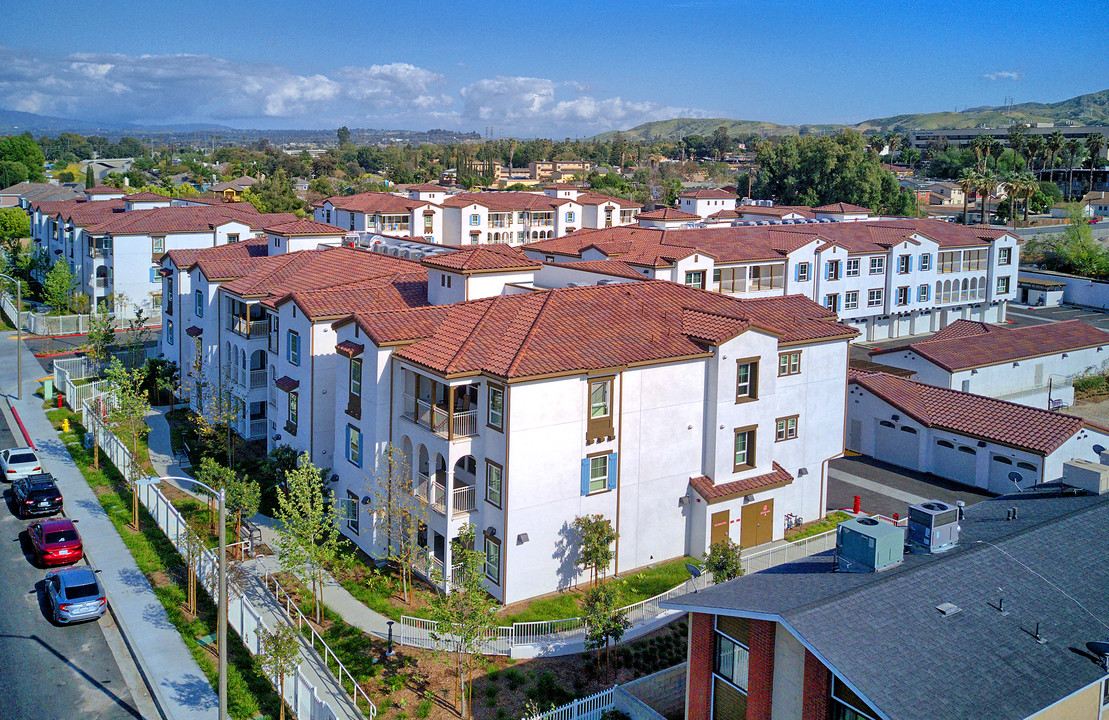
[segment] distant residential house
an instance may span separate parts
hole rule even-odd
[[[882,168],[894,174],[898,179],[915,176],[915,171],[908,166],[884,163]]]
[[[379,233],[404,237],[418,237],[430,242],[441,242],[443,230],[443,209],[430,200],[421,199],[420,195],[435,195],[435,191],[422,191],[413,188],[404,196],[392,193],[370,192],[346,196],[333,196],[314,205],[314,217],[317,221],[360,232]]]
[[[218,193],[226,202],[237,202],[241,200],[242,193],[247,189],[252,187],[260,182],[258,179],[247,176],[241,176],[241,177],[228,181],[213,184],[208,189],[209,192]]]
[[[1098,214],[1095,210],[1094,204],[1087,201],[1079,201],[1076,203],[1071,203],[1061,202],[1054,204],[1050,211],[1050,216],[1054,218],[1066,218],[1070,216],[1072,206],[1077,205],[1081,215],[1088,218],[1092,218]]]
[[[916,380],[937,386],[1009,400],[1034,407],[1053,409],[1073,403],[1073,380],[1085,374],[1102,372],[1109,364],[1109,334],[1080,320],[1073,320],[1014,328],[960,319],[929,338],[905,346],[872,350],[869,354],[875,362],[912,371]]]
[[[927,186],[927,188],[931,194],[937,198],[939,202],[931,204],[952,205],[957,205],[961,206],[963,204],[965,195],[959,185],[951,182],[934,182]]]
[[[851,370],[848,392],[846,448],[888,463],[996,493],[1006,493],[1059,479],[1063,473],[1063,463],[1076,457],[1098,463],[1101,448],[1109,448],[1109,429],[1077,417],[970,393],[935,386],[885,373],[867,373]]]

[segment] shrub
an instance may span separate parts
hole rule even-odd
[[[432,701],[426,699],[419,702],[415,710],[415,714],[417,718],[428,718],[432,707]]]
[[[630,715],[614,708],[607,710],[600,715],[600,720],[631,720]]]

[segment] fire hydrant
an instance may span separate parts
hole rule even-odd
[[[69,418],[63,419],[62,427],[63,433],[70,433],[70,427]]]

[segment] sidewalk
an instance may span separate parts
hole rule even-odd
[[[45,469],[52,473],[64,495],[66,516],[78,521],[89,564],[101,570],[100,579],[105,588],[111,609],[161,712],[170,720],[210,720],[217,712],[218,700],[215,692],[154,594],[152,589],[41,408],[42,400],[34,395],[41,369],[32,353],[11,339],[14,333],[5,333],[0,342],[0,385],[33,441]],[[16,400],[17,392],[16,354],[21,350],[24,372],[23,401]]]
[[[302,661],[298,669],[306,680],[315,687],[319,699],[327,703],[340,719],[356,720],[363,717],[351,700],[348,692],[338,682],[308,641],[300,637]],[[266,556],[255,560],[243,562],[242,567],[248,580],[242,592],[260,614],[267,626],[274,628],[281,624],[291,624],[282,605],[265,586],[263,579],[267,571],[272,572],[279,569],[276,556]],[[163,477],[193,477],[176,463],[172,449],[169,425],[165,418],[168,407],[153,407],[147,418],[150,431],[148,438],[149,458],[156,474]],[[167,479],[167,483],[206,502],[207,495],[198,495],[196,486]],[[276,549],[276,534],[268,528],[263,531],[263,542]],[[229,537],[229,544],[237,539]],[[268,520],[261,516],[255,518]]]

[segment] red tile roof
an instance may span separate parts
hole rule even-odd
[[[699,190],[682,192],[678,197],[683,198],[710,199],[738,199],[737,195],[718,189],[703,189]]]
[[[700,216],[696,214],[687,212],[673,208],[666,207],[657,209],[652,211],[641,213],[636,217],[640,220],[689,220],[691,221],[700,220]]]
[[[465,248],[452,252],[427,257],[421,261],[424,266],[465,273],[472,272],[506,271],[511,270],[538,270],[540,263],[527,257],[520,249],[503,244],[487,244]]]
[[[718,342],[748,327],[758,327],[779,337],[782,342],[854,337],[856,331],[838,323],[832,313],[802,296],[744,301],[663,281],[557,289],[484,299],[445,307],[445,315],[436,327],[423,316],[408,316],[432,334],[398,352],[398,356],[445,374],[483,372],[501,377],[516,378],[682,358],[704,353],[712,342]],[[373,321],[360,318],[372,338],[378,332]],[[690,310],[714,317],[686,316]]]
[[[348,358],[352,358],[363,353],[364,349],[364,345],[347,340],[336,343],[336,351]]]
[[[166,255],[179,270],[190,270],[196,266],[210,280],[218,279],[223,280],[243,276],[267,261],[268,241],[264,238],[252,238],[243,241],[208,248],[171,250]]]
[[[792,206],[782,205],[772,206],[744,205],[736,208],[735,212],[741,215],[754,215],[780,218],[786,215],[795,214],[805,218],[815,218],[812,207],[806,206]]]
[[[333,196],[315,205],[321,206],[325,203],[330,203],[334,208],[369,214],[407,214],[418,208],[431,205],[426,201],[422,201],[383,192],[368,192],[347,196]],[[445,191],[439,186],[418,185],[409,187],[415,190],[430,188],[436,191]]]
[[[447,197],[442,203],[443,207],[462,208],[474,204],[481,205],[494,212],[519,211],[535,210],[540,211],[550,211],[568,201],[564,199],[557,199],[543,194],[505,191],[506,192],[462,193]]]
[[[817,207],[812,209],[816,212],[821,213],[844,214],[855,214],[864,213],[869,215],[874,212],[868,208],[841,202]]]
[[[1015,328],[987,325],[983,323],[959,320],[926,340],[899,347],[870,351],[875,356],[910,350],[921,357],[950,372],[1051,355],[1109,344],[1109,334],[1080,320],[1072,320]]]
[[[1082,418],[987,397],[929,385],[886,373],[866,373],[851,369],[848,381],[868,391],[927,427],[941,429],[1043,454],[1052,453],[1087,424]]]
[[[440,185],[428,183],[424,183],[420,184],[410,184],[401,186],[397,186],[406,191],[429,192],[446,192],[446,188]]]
[[[291,392],[299,387],[299,380],[293,378],[289,376],[283,376],[275,381],[275,385],[280,389],[286,392]]]
[[[86,195],[101,195],[122,194],[126,194],[126,190],[106,185],[98,185],[91,188],[86,188],[84,191]]]
[[[754,477],[716,485],[708,478],[704,476],[698,476],[690,479],[690,485],[710,504],[750,493],[755,491],[788,484],[793,481],[794,477],[777,463],[772,462],[772,472]]]
[[[642,203],[622,198],[595,192],[583,192],[573,200],[580,205],[600,205],[608,203],[612,203],[622,208],[642,208]]]
[[[348,231],[338,227],[308,219],[295,219],[268,225],[264,228],[265,232],[286,237],[293,236],[324,236],[345,235]]]
[[[92,234],[137,235],[206,232],[219,225],[234,221],[250,226],[257,215],[247,214],[236,208],[221,206],[172,206],[140,210],[135,210],[111,215],[98,223],[87,225],[85,230]]]
[[[301,290],[283,294],[275,294],[261,302],[265,305],[275,307],[286,302],[295,302],[310,320],[314,321],[344,317],[356,313],[406,309],[427,306],[427,272],[420,268],[419,272],[395,274],[312,290]]]

